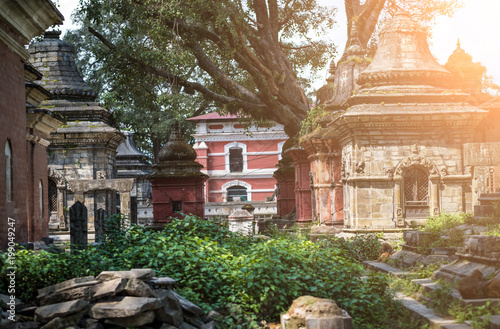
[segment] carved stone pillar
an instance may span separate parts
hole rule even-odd
[[[396,226],[400,227],[404,227],[403,208],[402,204],[401,191],[401,181],[402,180],[398,179],[394,181],[394,217],[396,221]]]
[[[131,201],[130,195],[130,191],[120,191],[120,211],[127,219],[127,224],[131,223],[130,222],[130,204],[131,206],[130,199]]]
[[[334,225],[343,226],[344,222],[344,197],[342,179],[342,157],[341,146],[335,141],[331,140],[327,140],[327,146],[329,147],[331,155],[332,180],[331,184],[333,188],[332,195],[333,202],[332,215],[332,224]]]
[[[295,171],[295,194],[296,218],[296,222],[312,222],[312,204],[310,182],[309,174],[310,170],[310,165],[305,151],[300,148],[294,148],[287,151],[287,154],[291,156],[293,160]]]
[[[332,194],[333,190],[332,179],[331,156],[324,140],[316,138],[311,138],[302,143],[306,152],[308,153],[308,158],[312,175],[312,182],[314,195],[313,206],[314,212],[313,217],[315,221],[319,221],[319,223],[328,225],[332,224]]]

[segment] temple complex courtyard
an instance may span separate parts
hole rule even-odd
[[[0,162],[0,283],[0,329],[103,329],[107,328],[172,329],[253,328],[274,329],[335,329],[500,328],[500,88],[459,41],[444,64],[437,62],[428,43],[435,16],[451,14],[461,6],[454,0],[344,0],[348,41],[336,60],[337,45],[327,37],[336,19],[336,8],[312,1],[172,1],[82,0],[73,17],[79,26],[63,34],[55,27],[65,19],[52,0],[11,0],[0,4],[0,139],[5,151]],[[312,85],[322,67],[329,67],[325,84],[316,91]]]

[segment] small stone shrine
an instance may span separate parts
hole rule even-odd
[[[362,88],[349,99],[346,110],[341,113],[327,107],[331,114],[325,119],[326,127],[306,137],[302,143],[310,158],[323,164],[316,163],[311,165],[314,191],[319,191],[315,215],[321,223],[336,223],[335,212],[343,211],[344,228],[373,228],[378,229],[410,226],[416,224],[424,224],[427,217],[442,212],[473,212],[472,167],[464,165],[464,144],[474,141],[477,127],[487,112],[469,104],[469,94],[455,88],[455,77],[434,59],[429,49],[424,29],[405,12],[399,12],[381,32],[378,48],[370,65],[358,77],[356,81]],[[339,197],[339,182],[343,190],[343,207],[338,206],[335,198]],[[318,212],[323,207],[321,203],[336,205],[332,211]],[[329,174],[320,178],[324,170],[328,170]]]
[[[116,161],[116,178],[135,178],[134,186],[131,192],[131,216],[130,220],[140,225],[148,225],[152,223],[153,217],[153,208],[151,202],[152,195],[151,184],[148,178],[153,172],[152,166],[148,161],[148,157],[137,148],[133,140],[133,132],[123,131],[126,138],[124,142],[120,144],[117,150]]]
[[[69,210],[75,202],[79,201],[87,208],[89,232],[94,230],[94,215],[101,209],[107,215],[116,213],[117,190],[119,192],[122,205],[122,212],[128,215],[129,210],[123,206],[130,203],[129,194],[133,184],[133,179],[114,180],[116,148],[124,139],[123,133],[111,126],[111,113],[96,102],[97,94],[87,85],[78,72],[74,58],[75,54],[73,46],[59,39],[60,31],[50,31],[45,33],[44,39],[29,46],[30,61],[43,75],[40,85],[51,92],[51,98],[41,104],[41,108],[46,108],[66,119],[66,123],[51,134],[49,139],[51,143],[48,149],[49,177],[49,205],[50,215],[49,228],[53,230],[67,230],[70,226]]]
[[[163,146],[159,153],[159,163],[153,166],[154,173],[151,177],[152,188],[153,192],[153,203],[154,225],[162,224],[170,221],[176,218],[182,218],[189,213],[204,218],[204,184],[208,177],[207,175],[201,172],[203,166],[199,163],[195,161],[196,157],[196,152],[182,137],[179,131],[178,123],[175,123],[168,143]]]

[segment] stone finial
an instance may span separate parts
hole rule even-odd
[[[173,125],[171,134],[168,143],[163,146],[159,153],[159,158],[160,162],[177,161],[194,161],[197,155],[193,147],[186,142],[182,137],[179,130],[179,126],[177,120]]]
[[[485,67],[479,63],[474,63],[472,60],[472,56],[463,49],[462,50],[460,41],[458,39],[457,43],[457,47],[450,56],[444,67],[455,75],[457,81],[458,87],[468,93],[480,93],[482,88],[482,79],[483,75],[486,71]]]
[[[332,59],[329,66],[329,75],[326,80],[328,84],[329,83],[334,83],[335,78],[336,66],[335,60]]]
[[[51,31],[46,31],[44,34],[44,39],[59,39],[61,34],[61,31],[53,30],[49,30]]]

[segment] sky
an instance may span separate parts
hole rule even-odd
[[[452,18],[444,17],[438,17],[433,28],[433,34],[430,44],[431,51],[440,64],[445,64],[448,58],[456,48],[457,40],[460,39],[461,48],[471,55],[474,62],[479,62],[485,66],[488,74],[492,76],[495,83],[500,85],[500,0],[461,0],[463,7],[455,12]],[[317,0],[323,5],[338,7],[337,18],[337,25],[331,33],[338,48],[338,57],[342,53],[346,40],[346,22],[343,0]],[[78,5],[78,0],[59,0],[59,9],[65,18],[65,23],[61,28],[62,32],[72,28],[71,14]],[[323,85],[328,74],[325,67],[324,77],[313,84],[316,89]]]

